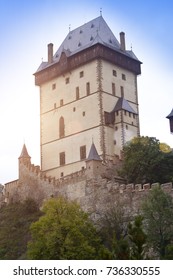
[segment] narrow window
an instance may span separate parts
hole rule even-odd
[[[131,113],[129,111],[129,117],[131,117]]]
[[[112,95],[115,96],[116,94],[116,92],[115,83],[112,83]]]
[[[124,74],[122,74],[122,80],[126,80],[126,75]]]
[[[56,83],[53,83],[52,86],[52,90],[55,90],[56,88]]]
[[[60,106],[63,106],[63,99],[61,99],[60,102]]]
[[[68,76],[65,80],[65,82],[67,85],[70,81],[70,78]]]
[[[62,116],[59,121],[59,137],[62,138],[65,136],[65,128],[64,119]]]
[[[83,114],[84,117],[85,115],[85,111],[84,110],[82,114]]]
[[[117,73],[116,70],[113,70],[112,72],[113,76],[117,77]]]
[[[88,81],[86,84],[86,91],[87,95],[90,95],[90,83]]]
[[[86,146],[81,146],[80,149],[80,159],[82,160],[86,159]]]
[[[60,166],[65,165],[65,152],[61,152],[59,155]]]
[[[120,88],[121,93],[121,97],[124,98],[124,87],[122,85]]]
[[[56,103],[54,103],[54,109],[56,109]]]
[[[84,71],[81,71],[79,75],[81,79],[83,76],[84,78]]]
[[[76,87],[76,100],[80,99],[79,98],[79,87]]]

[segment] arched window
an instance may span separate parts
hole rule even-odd
[[[65,128],[64,119],[62,116],[59,120],[59,137],[61,138],[65,136]]]

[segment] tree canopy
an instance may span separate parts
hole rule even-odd
[[[22,202],[13,203],[3,207],[0,210],[0,260],[6,260],[25,259],[26,257],[27,243],[30,239],[29,228],[32,222],[36,221],[40,217],[41,213],[38,208],[36,202],[30,199],[28,199]]]
[[[145,219],[146,231],[148,237],[148,242],[153,249],[159,259],[166,259],[173,258],[173,200],[171,196],[167,193],[162,190],[161,187],[156,187],[151,190],[144,203],[142,208],[143,210],[143,215]]]
[[[126,144],[123,150],[123,161],[121,170],[119,170],[119,174],[125,179],[126,179],[127,183],[152,183],[156,182],[163,183],[173,180],[173,153],[169,147],[169,146],[165,144],[161,144],[156,138],[152,137],[147,137],[141,136],[143,137],[137,137],[132,140]]]
[[[72,260],[79,259],[77,260],[92,259],[99,259],[103,257],[102,255],[106,249],[101,245],[101,241],[92,222],[89,219],[87,214],[81,209],[79,205],[74,202],[69,202],[62,198],[57,199],[53,198],[45,203],[42,210],[44,214],[37,222],[33,223],[31,227],[32,241],[28,245],[28,259],[43,259]]]

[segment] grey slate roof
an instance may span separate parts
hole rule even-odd
[[[100,156],[99,156],[95,146],[94,143],[92,143],[88,157],[86,161],[93,160],[101,161],[101,160]]]
[[[169,118],[173,118],[173,108],[171,112],[166,118],[171,119]]]
[[[125,98],[121,97],[120,97],[117,102],[114,108],[111,112],[115,112],[121,110],[125,110],[131,113],[137,114],[134,110],[130,105],[129,103]]]
[[[65,52],[67,57],[68,57],[83,50],[96,44],[99,43],[117,51],[122,53],[122,52],[126,55],[136,60],[138,60],[134,53],[130,50],[124,51],[121,50],[119,41],[118,41],[109,27],[105,21],[102,16],[100,16],[71,31],[68,34],[56,52],[53,58],[53,64],[59,61],[59,60],[61,56],[62,52]],[[37,72],[42,70],[48,66],[50,66],[51,65],[46,62],[42,62],[40,66],[37,71]]]
[[[24,143],[21,154],[19,158],[31,158],[29,155],[25,144]]]

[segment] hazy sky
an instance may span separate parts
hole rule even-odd
[[[34,85],[34,78],[33,73],[36,71],[42,60],[47,61],[47,44],[51,42],[54,44],[54,52],[56,51],[69,31],[69,25],[71,25],[71,30],[99,16],[101,7],[103,17],[119,41],[119,32],[123,30],[126,34],[126,49],[132,48],[138,59],[142,61],[142,75],[138,77],[138,87],[141,135],[155,137],[161,141],[166,143],[173,147],[173,137],[169,131],[169,125],[168,121],[165,117],[169,114],[173,107],[173,1],[169,0],[160,1],[152,0],[130,0],[94,1],[88,0],[78,1],[39,0],[32,0],[28,1],[18,0],[0,0],[0,133],[0,183],[5,183],[18,178],[18,160],[24,141],[32,159],[32,163],[36,164],[40,164],[39,97],[39,88]]]

